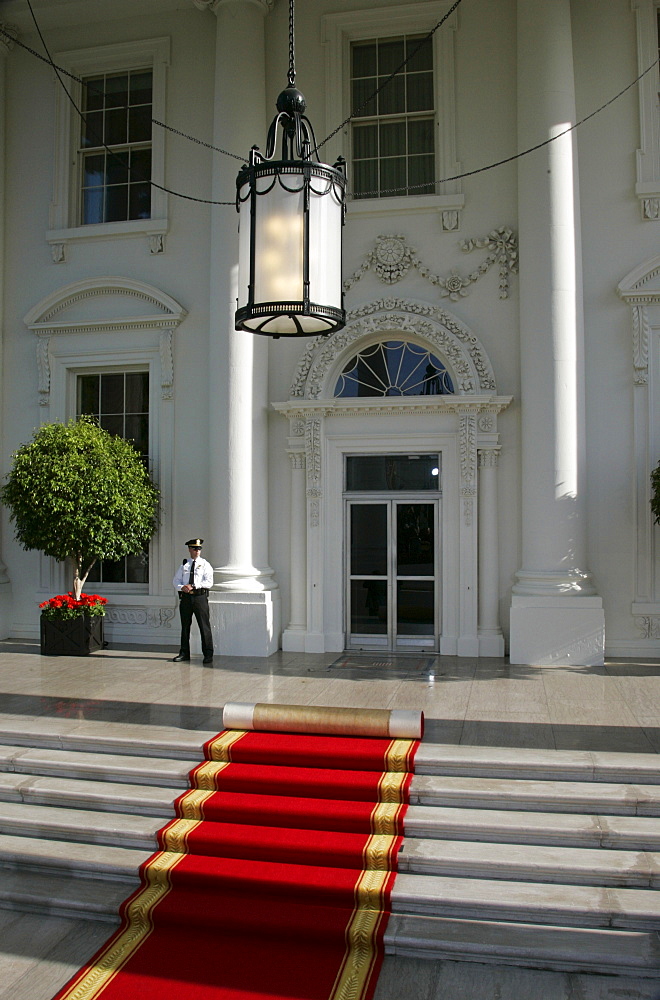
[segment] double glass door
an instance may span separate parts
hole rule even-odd
[[[435,650],[440,629],[439,616],[439,499],[388,498],[369,500],[347,500],[347,646],[351,648],[394,650],[421,648]]]

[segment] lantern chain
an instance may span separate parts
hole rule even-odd
[[[294,0],[289,0],[289,59],[288,82],[288,87],[294,87],[296,78],[295,65],[295,45],[294,22]]]

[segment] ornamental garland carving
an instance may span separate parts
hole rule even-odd
[[[333,391],[325,385],[328,374],[333,368],[338,358],[361,340],[374,339],[381,333],[411,334],[413,339],[421,339],[433,352],[446,359],[452,371],[458,393],[493,392],[496,386],[490,363],[478,339],[465,325],[439,307],[429,304],[395,298],[386,298],[363,305],[349,312],[346,328],[326,338],[318,338],[306,344],[291,387],[290,396],[318,399]]]
[[[466,275],[460,275],[455,270],[443,277],[432,272],[421,260],[415,248],[408,244],[405,237],[399,234],[379,235],[374,247],[365,257],[359,268],[342,285],[347,292],[369,270],[373,270],[382,283],[393,284],[403,279],[412,267],[431,283],[440,289],[440,295],[454,301],[469,294],[468,288],[497,263],[499,271],[499,297],[504,300],[508,297],[510,276],[518,272],[518,250],[517,237],[511,229],[501,226],[485,236],[462,241],[460,248],[465,253],[470,253],[477,249],[487,250],[486,257],[477,268]]]

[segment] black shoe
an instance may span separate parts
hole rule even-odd
[[[190,655],[178,654],[177,656],[173,658],[171,662],[190,661]]]
[[[213,662],[213,654],[206,656],[203,659],[203,664],[208,664]]]

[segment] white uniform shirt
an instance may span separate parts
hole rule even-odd
[[[210,563],[201,557],[195,558],[194,583],[194,588],[199,589],[203,588],[210,589],[214,584],[213,569]],[[173,580],[173,585],[176,590],[180,592],[183,586],[189,583],[190,571],[193,560],[187,557],[179,568],[176,573]]]

